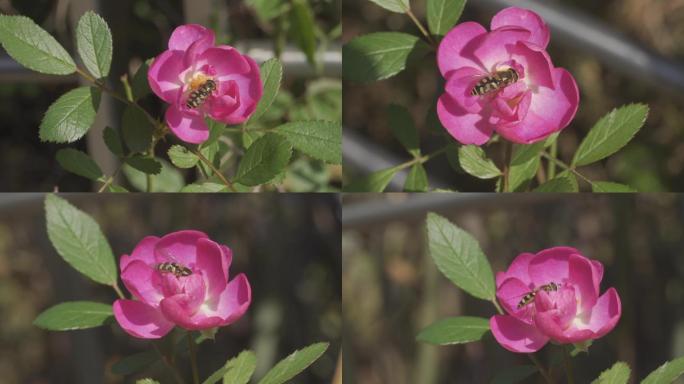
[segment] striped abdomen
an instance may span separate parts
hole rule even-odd
[[[496,91],[505,87],[518,81],[519,77],[517,73],[514,69],[510,68],[509,69],[498,71],[491,75],[480,79],[471,91],[471,96],[481,96],[490,92]]]
[[[203,104],[216,88],[216,83],[212,80],[208,80],[199,87],[199,88],[191,93],[188,98],[186,104],[187,108],[193,109],[198,107]]]

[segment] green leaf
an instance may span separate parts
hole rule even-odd
[[[113,318],[112,305],[86,301],[63,302],[42,312],[33,322],[34,325],[43,329],[54,331],[64,331],[86,329],[102,326],[108,319]]]
[[[129,192],[127,189],[121,186],[114,184],[110,184],[108,188],[109,192],[116,193],[125,193]]]
[[[80,56],[89,72],[98,79],[106,77],[109,73],[112,59],[112,38],[110,29],[104,19],[92,11],[88,11],[83,14],[78,23],[76,29],[77,48]]]
[[[283,13],[284,7],[284,0],[247,0],[246,4],[253,7],[258,17],[262,23],[267,22],[279,16]]]
[[[123,156],[124,154],[123,144],[120,135],[118,131],[111,127],[107,126],[103,132],[103,139],[106,145],[110,151],[114,154],[118,156]]]
[[[552,179],[547,181],[539,186],[533,190],[535,192],[560,193],[577,192],[577,187],[570,178],[575,176],[567,174],[560,174]]]
[[[438,345],[462,344],[480,340],[490,329],[488,319],[476,317],[453,317],[440,320],[423,329],[417,336],[417,340],[423,342]]]
[[[152,135],[154,128],[144,112],[138,108],[128,105],[124,111],[122,119],[122,128],[123,138],[130,151],[135,152],[143,152],[148,150],[152,140]]]
[[[413,119],[408,111],[405,107],[394,104],[390,104],[387,110],[388,122],[394,136],[412,156],[416,157],[420,156],[419,139],[418,132],[414,124]]]
[[[152,158],[140,155],[135,155],[125,160],[126,164],[145,174],[157,175],[162,171],[162,166],[160,162]]]
[[[86,214],[73,206],[65,200],[53,194],[48,194],[45,199],[45,205],[48,237],[60,256],[76,270],[98,283],[109,285],[114,285],[117,281],[117,270],[113,254],[109,244],[96,221]]]
[[[185,184],[183,176],[178,170],[165,160],[156,158],[157,162],[161,163],[162,167],[161,172],[157,175],[151,175],[152,185],[151,192],[178,192]],[[146,191],[147,187],[147,175],[144,173],[126,164],[125,164],[122,169],[127,178],[133,187],[139,191]]]
[[[286,382],[301,372],[314,362],[327,350],[329,343],[322,342],[317,343],[296,351],[276,364],[259,382],[259,384],[281,384]]]
[[[421,60],[430,50],[429,45],[417,37],[409,34],[396,32],[379,32],[361,36],[353,39],[343,47],[343,74],[345,79],[360,82],[367,82],[385,79],[393,76],[404,70],[407,66]]]
[[[443,36],[456,24],[460,17],[466,4],[466,0],[427,0],[427,14],[428,28],[433,35]]]
[[[159,382],[153,379],[149,378],[143,378],[145,379],[140,379],[136,381],[136,384],[159,384]]]
[[[138,100],[152,92],[149,85],[148,79],[148,75],[149,67],[154,59],[150,59],[142,63],[134,75],[131,81],[131,89],[133,96],[134,100]]]
[[[624,384],[628,383],[631,371],[629,367],[626,363],[622,362],[616,362],[611,368],[606,370],[601,373],[599,377],[592,382],[592,384]]]
[[[409,0],[369,0],[387,10],[398,13],[406,13],[410,8],[409,4]]]
[[[334,164],[340,164],[342,161],[342,155],[341,151],[342,143],[342,128],[341,123],[337,122],[315,121],[299,121],[284,124],[275,128],[273,132],[283,135],[296,149],[310,156],[323,161]]]
[[[480,147],[473,145],[467,145],[459,147],[459,162],[462,169],[469,174],[481,179],[489,179],[500,176],[501,172],[497,167],[492,160],[487,158],[485,152]]]
[[[491,383],[492,384],[514,384],[518,383],[537,372],[537,368],[533,365],[517,365],[517,366],[506,368],[501,372],[496,374]]]
[[[596,193],[633,193],[637,192],[637,190],[627,185],[606,181],[592,181],[592,191]]]
[[[306,92],[306,101],[307,109],[309,116],[305,119],[310,120],[342,121],[342,98],[343,88],[341,80],[337,79],[322,78],[309,82]]]
[[[223,378],[223,384],[248,384],[251,377],[256,367],[256,355],[251,351],[243,351],[236,357],[228,361],[226,366],[227,370]]]
[[[271,133],[265,135],[253,143],[242,158],[235,177],[235,181],[241,184],[251,186],[266,183],[278,175],[286,166],[292,156],[292,145],[288,140],[281,136]]]
[[[66,50],[51,35],[25,16],[16,16],[0,15],[0,41],[9,55],[20,64],[29,69],[45,74],[68,75],[76,72],[76,66],[73,60]]]
[[[48,109],[41,123],[39,132],[41,141],[61,143],[73,142],[83,137],[93,124],[100,101],[100,90],[93,87],[81,87],[72,90],[63,95],[54,103]]]
[[[647,376],[640,384],[662,384],[671,383],[684,374],[684,357],[680,357],[665,363]]]
[[[434,213],[428,213],[427,220],[427,229],[430,254],[438,268],[450,281],[474,297],[486,300],[493,300],[495,296],[495,287],[493,274],[489,263],[478,243],[472,236],[444,218]]]
[[[316,63],[315,53],[316,49],[316,39],[314,30],[315,26],[314,18],[309,3],[305,0],[292,0],[290,14],[290,31],[294,41],[297,45],[305,54],[309,63],[314,67]]]
[[[540,154],[543,149],[544,141],[530,145],[517,145],[512,157],[509,173],[509,188],[511,191],[518,192],[524,191],[527,187],[529,183],[536,174],[540,164]]]
[[[193,153],[185,147],[181,145],[174,145],[169,148],[168,155],[172,163],[176,166],[180,168],[191,168],[198,164],[199,158]]]
[[[598,121],[583,140],[580,145],[575,154],[572,163],[573,166],[581,166],[593,163],[612,155],[628,143],[640,129],[644,124],[648,114],[649,109],[647,105],[643,104],[631,104],[613,110]]]
[[[137,353],[123,358],[114,363],[111,368],[111,372],[118,375],[129,375],[144,370],[160,359],[159,354],[153,350]]]
[[[426,192],[428,189],[428,178],[425,169],[422,164],[417,163],[412,166],[410,171],[406,179],[404,187],[404,192]]]
[[[56,158],[61,167],[70,172],[89,179],[92,180],[96,180],[103,176],[103,174],[100,168],[92,158],[91,158],[85,153],[75,149],[67,148],[58,150]]]
[[[351,182],[343,187],[344,192],[383,192],[389,183],[400,169],[398,166],[378,171],[372,173],[361,179]]]
[[[227,192],[228,190],[227,186],[221,184],[209,182],[207,182],[200,184],[190,184],[182,188],[179,192],[188,193],[208,193],[223,192]]]
[[[248,123],[258,121],[270,107],[278,94],[282,79],[283,71],[281,62],[275,58],[271,58],[260,65],[260,74],[263,85],[263,94],[254,112],[249,118]]]

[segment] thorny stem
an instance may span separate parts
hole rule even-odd
[[[589,179],[577,171],[574,167],[570,166],[559,160],[551,156],[547,153],[546,152],[542,152],[542,157],[543,157],[561,167],[562,168],[571,172],[586,182],[591,185],[593,185],[593,182]]]
[[[448,145],[427,155],[416,157],[413,159],[401,164],[394,167],[398,171],[419,163],[422,164],[446,152],[449,146]]]
[[[548,178],[550,179],[554,178],[556,171],[556,164],[553,162],[549,162],[548,165]],[[551,145],[550,150],[550,156],[554,158],[555,160],[557,157],[557,140],[554,140]]]
[[[164,355],[157,345],[153,341],[152,345],[155,350],[159,355],[161,358],[163,362],[170,370],[172,372],[175,379],[178,384],[185,384],[185,383],[177,367],[170,360],[166,355]]]
[[[563,358],[566,372],[567,376],[567,383],[570,384],[574,384],[574,376],[572,368],[571,358],[569,354],[568,350],[565,346],[561,346],[561,347],[563,351]]]
[[[527,354],[530,359],[535,365],[548,384],[555,384],[551,376],[538,359],[534,353]],[[504,312],[496,298],[493,298],[491,301],[494,305],[496,307],[497,311],[500,315],[504,315]],[[573,383],[568,383],[571,384]]]
[[[509,192],[509,183],[510,165],[512,153],[512,143],[507,141],[504,144],[504,152],[503,175],[503,192]]]
[[[199,377],[197,365],[197,352],[195,343],[192,337],[192,333],[188,331],[187,337],[190,353],[191,362],[193,378],[193,384],[199,384]]]
[[[206,164],[223,183],[233,192],[238,192],[233,185],[206,157],[202,155],[200,151],[192,149],[194,150],[191,150],[202,162]]]
[[[548,384],[553,384],[555,383],[553,379],[544,367],[534,353],[531,353],[527,354],[530,359],[535,365]]]
[[[120,171],[122,166],[120,165],[119,165],[112,175],[106,179],[102,186],[98,189],[97,193],[101,193],[105,191],[108,186],[112,184],[114,180]]]

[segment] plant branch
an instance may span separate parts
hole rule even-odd
[[[195,149],[190,150],[204,163],[210,168],[219,179],[233,192],[238,192],[233,185],[206,157],[201,154],[201,152]]]
[[[548,164],[548,178],[550,179],[554,178],[554,177],[556,173],[556,165],[554,162],[550,161]],[[557,159],[557,150],[558,152],[557,144],[557,140],[554,140],[551,145],[550,150],[550,156],[555,159]]]
[[[426,38],[430,44],[434,47],[438,46],[432,36],[422,24],[411,10],[412,9],[406,9],[405,12],[407,16],[409,16],[414,23],[420,31]]]
[[[531,353],[527,354],[530,359],[535,365],[548,384],[553,384],[555,383],[553,379],[536,356],[534,353]]]
[[[125,299],[125,297],[123,293],[118,285],[118,283],[114,283],[112,286],[115,291],[120,299]]]
[[[574,167],[570,166],[559,160],[555,158],[554,158],[547,153],[546,152],[542,152],[542,157],[554,163],[562,168],[571,172],[589,184],[593,186],[594,184],[592,181],[577,171]]]
[[[192,332],[188,332],[187,337],[189,347],[191,363],[192,368],[193,380],[193,384],[199,384],[199,377],[197,365],[197,352],[195,343],[192,337]]]
[[[504,144],[504,152],[503,175],[503,192],[509,192],[509,185],[510,165],[512,153],[512,143],[507,140]]]
[[[121,169],[123,164],[120,164],[111,176],[106,179],[102,186],[98,189],[97,193],[101,193],[105,191],[107,187],[111,185]]]
[[[178,384],[185,384],[185,383],[177,367],[170,360],[159,348],[156,343],[153,342],[152,345],[155,350],[159,355],[164,363],[170,370],[172,372],[175,379]]]
[[[567,383],[570,384],[574,384],[574,376],[572,368],[571,358],[567,347],[565,346],[561,346],[561,347],[563,351],[563,357],[567,378]]]
[[[496,308],[498,313],[503,316],[504,312],[502,308],[495,297],[491,301]]]

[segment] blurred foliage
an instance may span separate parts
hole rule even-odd
[[[329,341],[333,344],[323,357],[295,381],[301,383],[329,383],[334,372],[340,347],[341,309],[339,202],[334,195],[311,196],[249,195],[214,196],[210,195],[150,195],[119,196],[71,195],[65,196],[70,202],[94,217],[109,240],[117,257],[131,252],[139,240],[148,235],[162,235],[180,229],[197,229],[206,232],[213,240],[228,245],[234,253],[231,276],[244,272],[250,281],[253,292],[252,305],[246,316],[234,324],[219,331],[215,341],[206,341],[200,347],[199,366],[202,377],[206,377],[231,357],[248,348],[256,352],[258,360],[256,377],[260,377],[278,361],[293,351],[317,341]],[[116,325],[91,330],[68,332],[44,332],[31,324],[38,313],[56,303],[69,300],[90,300],[112,303],[116,297],[111,289],[91,283],[67,265],[51,246],[46,234],[42,195],[5,195],[0,198],[0,336],[0,381],[7,384],[70,383],[133,383],[133,376],[126,381],[110,372],[110,367],[122,357],[150,349],[149,342],[131,338]],[[165,372],[163,365],[157,364],[146,373],[161,378],[164,383],[173,381]],[[189,374],[190,367],[187,359],[182,359],[179,366]]]
[[[63,170],[55,160],[55,152],[63,146],[39,142],[37,133],[41,118],[50,104],[66,91],[76,85],[76,77],[71,85],[51,82],[33,84],[30,79],[0,79],[0,118],[4,123],[0,138],[0,160],[7,169],[0,178],[0,191],[50,191],[58,184],[62,191],[82,191],[92,189],[90,182]],[[208,26],[215,30],[218,43],[238,45],[245,40],[269,40],[278,54],[287,42],[311,52],[324,50],[341,36],[340,18],[341,0],[298,0],[300,12],[293,16],[292,2],[284,0],[253,0],[242,2],[227,0],[212,0],[212,6],[207,15]],[[144,61],[157,55],[164,49],[172,31],[177,26],[185,23],[184,1],[140,0],[124,0],[116,2],[100,1],[98,11],[111,26],[114,40],[114,57],[109,86],[123,94],[123,86],[117,79],[124,74],[133,75]],[[339,79],[327,78],[320,75],[320,63],[315,63],[316,75],[308,78],[285,77],[279,98],[279,108],[275,108],[269,116],[272,124],[296,118],[341,120],[341,83]],[[0,9],[3,13],[27,15],[53,35],[71,52],[75,52],[72,21],[67,2],[44,0],[36,1],[8,0],[0,2]],[[293,190],[320,191],[334,190],[340,185],[341,167],[321,163],[297,153],[302,161],[294,162],[285,177],[285,190],[296,184]],[[154,115],[163,117],[163,104],[154,97],[149,96],[141,100],[141,104]],[[191,172],[175,170],[173,177],[193,181],[196,175]],[[225,147],[234,150],[241,137],[226,137]],[[165,154],[173,142],[159,144],[156,154]],[[77,143],[77,149],[86,150],[86,139]],[[307,181],[303,183],[297,178],[304,173]]]
[[[494,200],[469,197],[467,205],[431,207],[471,234],[479,241],[495,272],[504,270],[520,252],[534,252],[557,245],[575,246],[586,256],[604,263],[605,271],[600,292],[615,286],[621,298],[623,313],[619,324],[610,334],[595,342],[587,354],[581,354],[574,359],[576,382],[588,383],[618,360],[627,362],[639,380],[666,361],[684,354],[684,257],[684,198],[676,195],[558,195],[535,197],[519,195]],[[417,342],[414,338],[422,328],[443,317],[461,315],[490,317],[496,312],[491,304],[466,295],[438,272],[427,252],[424,222],[426,211],[364,226],[346,228],[343,232],[343,302],[345,369],[345,382],[371,384],[489,383],[494,375],[516,365],[529,364],[528,357],[507,352],[488,333],[483,341],[460,346],[437,347]],[[411,195],[385,194],[372,198],[384,209],[402,206]],[[547,346],[539,353],[543,361],[560,363],[559,349]],[[372,200],[367,195],[345,198],[345,210],[359,202]],[[537,383],[542,379],[538,376],[524,382]],[[373,212],[377,207],[366,207],[365,212]]]
[[[642,102],[649,105],[650,111],[646,126],[629,145],[608,160],[583,170],[591,180],[612,180],[630,185],[641,191],[684,191],[684,180],[680,177],[684,171],[684,132],[681,122],[684,118],[681,105],[684,100],[681,95],[645,85],[637,79],[626,77],[616,68],[604,65],[588,54],[568,49],[555,39],[552,32],[549,52],[556,66],[567,68],[577,80],[580,91],[580,105],[576,119],[559,135],[559,156],[568,162],[582,139],[596,121],[614,107],[634,102]],[[408,107],[418,126],[425,153],[438,148],[451,139],[442,137],[443,129],[434,127],[426,118],[436,103],[441,81],[433,56],[428,56],[422,63],[391,79],[366,85],[344,81],[345,129],[355,129],[369,140],[408,160],[400,145],[393,137],[384,114],[386,106],[393,102]],[[578,1],[562,0],[563,5],[577,9],[601,20],[611,28],[665,56],[677,60],[684,59],[684,3],[677,0],[662,0],[647,2],[640,0]],[[360,34],[388,30],[420,34],[409,18],[404,15],[389,12],[366,0],[346,0],[343,5],[343,43]],[[493,188],[492,182],[472,179],[469,175],[454,173],[445,159],[431,161],[426,167],[429,173],[464,191],[475,191]],[[478,21],[487,27],[494,12],[480,12],[475,0],[466,5],[461,21]],[[411,7],[418,18],[425,21],[425,0],[411,1]],[[355,171],[347,166],[344,172],[354,179]],[[492,153],[493,157],[500,163],[500,153]]]

